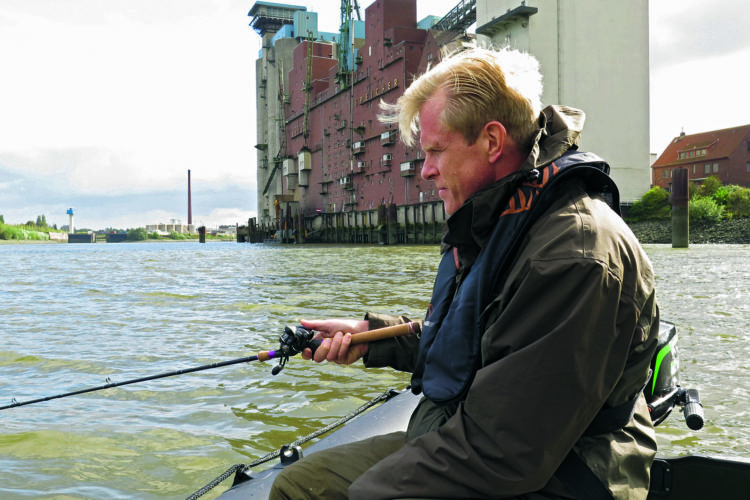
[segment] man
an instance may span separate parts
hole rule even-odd
[[[385,118],[398,122],[402,138],[409,145],[418,131],[425,156],[421,176],[435,184],[449,216],[440,267],[420,339],[406,337],[350,346],[351,334],[407,320],[369,314],[362,320],[303,321],[304,326],[320,331],[324,340],[312,359],[349,364],[363,357],[366,366],[388,366],[412,372],[412,391],[424,394],[405,433],[394,433],[316,453],[288,467],[276,480],[272,498],[341,498],[364,499],[427,498],[513,498],[536,499],[589,498],[641,499],[647,496],[650,466],[657,446],[642,391],[659,330],[651,266],[639,243],[610,205],[618,205],[617,191],[606,173],[606,164],[593,154],[575,152],[584,114],[571,108],[551,107],[539,114],[540,79],[536,60],[522,53],[474,48],[445,58],[412,84]]]

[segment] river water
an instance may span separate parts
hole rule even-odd
[[[82,389],[242,357],[277,347],[282,328],[306,317],[360,317],[365,310],[423,317],[438,259],[438,246],[272,246],[230,243],[150,243],[130,244],[0,244],[0,406]],[[141,383],[0,411],[0,498],[118,499],[184,498],[236,463],[246,463],[329,423],[388,388],[406,386],[409,377],[386,369],[365,370],[360,366],[315,365],[294,357],[280,375],[271,376],[271,363],[249,363]],[[645,247],[655,266],[663,318],[678,324],[683,386],[699,388],[708,420],[703,431],[691,432],[677,413],[657,429],[662,455],[700,454],[750,456],[750,339],[745,335],[750,318],[750,245],[698,245],[678,250],[664,244]],[[203,498],[211,498],[230,485],[228,481]]]

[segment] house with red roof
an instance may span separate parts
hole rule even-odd
[[[673,173],[676,168],[687,168],[689,181],[699,183],[711,176],[717,176],[722,183],[750,187],[750,124],[736,127],[688,135],[683,132],[672,140],[666,149],[652,165],[652,187],[659,186],[671,192]]]

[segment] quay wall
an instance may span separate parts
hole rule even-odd
[[[392,244],[438,244],[441,240],[445,217],[441,203],[428,203],[396,207],[396,216],[379,218],[383,210],[349,213],[323,214],[310,218],[295,216],[289,227],[286,243],[327,243]],[[691,222],[689,229],[689,244],[750,244],[750,218],[736,218],[717,222]],[[672,220],[628,223],[642,244],[671,244]],[[269,239],[279,231],[274,225],[259,226],[251,218],[248,225],[238,227],[237,241],[261,243]],[[254,228],[248,237],[248,227]],[[301,234],[303,238],[297,238],[295,234]],[[320,221],[319,230],[315,228]],[[436,216],[432,217],[434,209]]]
[[[447,218],[441,201],[407,205],[381,205],[372,210],[345,212],[304,214],[290,210],[282,211],[275,222],[259,224],[254,218],[249,219],[247,225],[237,227],[237,242],[324,243],[382,244],[388,245],[409,244],[440,244],[444,224]]]

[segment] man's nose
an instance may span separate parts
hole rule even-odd
[[[431,180],[437,174],[437,169],[433,166],[433,162],[429,155],[426,155],[425,159],[422,165],[420,173],[421,177],[425,180]]]

